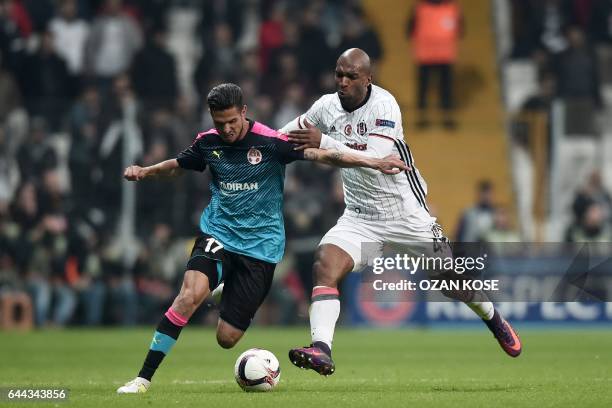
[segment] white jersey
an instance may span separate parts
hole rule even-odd
[[[338,142],[352,149],[359,151],[374,152],[376,157],[383,157],[389,154],[396,154],[412,167],[412,171],[405,172],[395,175],[385,175],[376,170],[358,167],[341,169],[346,207],[346,213],[366,220],[405,220],[416,226],[431,225],[432,219],[426,204],[427,186],[414,164],[414,160],[409,148],[404,141],[401,113],[395,98],[383,88],[372,85],[369,97],[364,104],[352,112],[348,112],[342,107],[337,93],[324,95],[314,103],[307,113],[298,119],[298,124],[304,127],[304,119]]]

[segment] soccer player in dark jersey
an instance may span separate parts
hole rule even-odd
[[[408,169],[398,156],[390,156],[380,159],[361,157],[351,153],[316,149],[295,150],[285,135],[258,122],[246,118],[247,108],[243,103],[241,89],[235,84],[222,84],[213,88],[208,95],[207,100],[215,128],[199,134],[191,146],[180,153],[177,157],[149,167],[129,166],[123,175],[127,180],[136,181],[151,177],[176,176],[185,169],[203,172],[208,167],[212,174],[211,190],[213,197],[201,216],[200,226],[202,234],[195,242],[186,270],[180,292],[158,325],[142,368],[136,378],[118,389],[117,393],[144,393],[150,387],[151,379],[162,360],[171,349],[188,320],[212,290],[224,281],[217,330],[217,343],[224,348],[231,348],[240,340],[270,288],[276,263],[280,261],[284,253],[285,238],[282,209],[285,165],[296,160],[311,160],[341,167],[366,167],[392,175]]]

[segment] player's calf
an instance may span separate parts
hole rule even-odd
[[[218,323],[216,336],[218,344],[223,348],[228,349],[233,348],[239,341],[242,337],[245,332],[234,327],[228,323],[221,319],[219,319]]]
[[[173,303],[172,308],[179,313],[184,316],[191,316],[197,309],[205,296],[197,293],[194,289],[190,288],[183,288]]]

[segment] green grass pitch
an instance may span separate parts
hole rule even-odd
[[[305,343],[308,337],[308,328],[252,328],[234,350],[224,350],[217,346],[212,329],[187,328],[156,375],[152,388],[144,395],[115,395],[116,388],[137,374],[149,344],[154,329],[63,330],[40,331],[26,334],[0,332],[0,386],[56,386],[70,389],[70,401],[43,405],[86,407],[292,407],[539,407],[612,407],[612,330],[547,330],[525,329],[520,331],[524,346],[523,355],[517,359],[506,357],[486,329],[402,330],[338,330],[334,346],[337,373],[327,378],[292,367],[287,358],[287,348]],[[275,391],[261,394],[244,393],[233,380],[233,368],[236,357],[249,347],[269,348],[281,361],[281,382]],[[0,402],[0,406],[32,406],[26,403],[10,404]]]

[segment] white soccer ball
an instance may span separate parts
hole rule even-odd
[[[278,360],[272,352],[262,349],[254,348],[246,351],[240,355],[236,361],[234,370],[235,378],[240,387],[247,392],[254,391],[271,391],[278,383],[280,379],[280,368]]]

